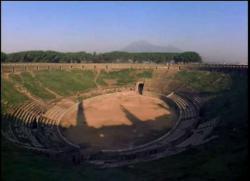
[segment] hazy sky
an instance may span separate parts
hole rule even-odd
[[[101,52],[121,49],[132,42],[140,40],[145,40],[153,44],[164,46],[171,45],[183,50],[191,50],[199,52],[204,58],[210,60],[215,59],[247,63],[248,31],[247,2],[2,2],[2,16],[1,43],[2,51],[7,52],[12,52],[28,50],[41,50]]]

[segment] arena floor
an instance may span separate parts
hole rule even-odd
[[[173,111],[171,111],[169,106],[161,100],[156,98],[140,95],[131,90],[127,92],[121,92],[103,95],[87,99],[69,109],[61,119],[62,133],[67,139],[73,143],[78,144],[87,149],[93,150],[106,149],[117,149],[126,148],[145,143],[154,139],[164,134],[167,130],[171,128],[175,120],[175,115]]]

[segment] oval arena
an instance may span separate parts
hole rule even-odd
[[[123,86],[114,88],[100,89],[96,90],[96,95],[83,99],[79,96],[77,102],[65,97],[49,104],[44,104],[38,101],[29,101],[21,105],[11,107],[3,117],[2,135],[10,141],[26,149],[47,155],[52,158],[67,161],[72,161],[77,164],[87,162],[102,167],[116,167],[146,161],[153,160],[177,154],[196,146],[217,138],[211,133],[218,123],[220,119],[215,118],[204,122],[200,116],[200,110],[205,102],[211,98],[208,96],[202,96],[196,93],[186,93],[182,92],[177,89],[167,93],[164,93],[151,87],[146,81],[141,81],[145,84],[143,88],[139,88],[140,83],[132,86]],[[225,72],[235,72],[244,75],[247,71],[247,66],[225,65],[190,65],[147,66],[145,65],[136,65],[134,69],[151,69],[155,71],[162,71],[171,70],[175,71],[184,70],[203,70]],[[32,64],[11,65],[6,64],[1,67],[3,73],[30,71],[40,71],[42,66],[46,69],[71,69],[75,68],[84,69],[119,69],[119,66],[115,67],[111,65],[35,65]],[[121,65],[121,68],[131,68],[132,65]]]

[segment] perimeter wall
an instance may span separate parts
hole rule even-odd
[[[97,64],[67,63],[7,63],[2,63],[1,66],[1,73],[10,73],[26,71],[52,70],[69,70],[73,69],[88,70],[97,70],[95,71],[104,70],[109,71],[116,70],[132,68],[135,69],[155,69],[153,70],[162,69],[166,69],[187,70],[204,70],[213,71],[230,72],[234,72],[247,73],[248,69],[248,65],[235,65],[213,64],[160,64],[111,64],[113,63],[107,64],[103,64],[101,63]]]

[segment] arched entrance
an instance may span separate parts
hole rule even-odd
[[[141,96],[143,94],[144,82],[137,82],[136,87],[135,91],[136,89],[136,93],[137,91]]]

